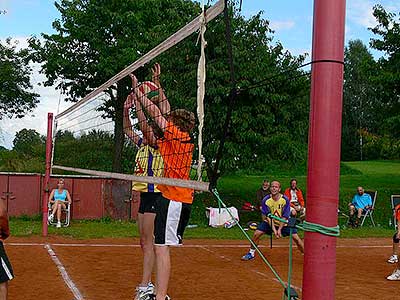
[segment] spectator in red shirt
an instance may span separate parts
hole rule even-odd
[[[287,196],[290,201],[291,209],[291,216],[295,217],[299,214],[300,219],[305,217],[305,204],[303,194],[301,190],[297,186],[297,180],[293,178],[290,182],[290,187],[285,190],[284,195]]]

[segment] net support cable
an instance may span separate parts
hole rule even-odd
[[[235,223],[240,229],[243,234],[250,243],[252,246],[260,256],[263,261],[269,268],[282,286],[282,287],[286,288],[286,285],[277,272],[261,251],[259,248],[253,241],[244,229],[230,211],[226,205],[221,198],[216,188],[212,188],[212,192],[217,199],[218,203],[226,210],[232,219]]]
[[[156,57],[189,36],[200,28],[202,23],[201,21],[204,16],[204,12],[197,17],[178,31],[172,35],[163,42],[151,50],[143,56],[124,69],[94,90],[82,99],[67,109],[56,116],[55,115],[55,120],[75,110],[96,96],[110,87],[115,83],[127,76],[142,66],[148,63]],[[224,11],[224,0],[219,0],[216,4],[208,9],[205,14],[206,16],[205,23],[207,23],[215,18]]]

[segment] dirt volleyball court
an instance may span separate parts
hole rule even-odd
[[[9,284],[9,299],[18,300],[34,299],[85,300],[133,299],[135,285],[140,280],[141,268],[141,251],[137,240],[129,239],[113,239],[77,240],[55,237],[43,238],[33,237],[31,238],[9,238],[5,247],[13,265],[15,277]],[[186,240],[185,246],[171,249],[172,271],[169,291],[173,300],[198,300],[202,299],[225,300],[240,300],[244,299],[259,300],[282,299],[283,289],[267,268],[258,257],[254,261],[244,262],[239,259],[247,251],[248,245],[243,241],[197,240]],[[400,289],[400,282],[389,282],[385,278],[395,267],[385,262],[391,253],[391,239],[342,239],[338,241],[337,256],[336,299],[367,299],[392,300],[396,298]],[[283,279],[287,278],[288,239],[276,241],[272,250],[268,245],[268,240],[264,239],[262,250]],[[301,296],[303,257],[295,248],[293,260],[293,276],[292,283]]]

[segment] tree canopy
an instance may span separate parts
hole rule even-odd
[[[15,117],[20,118],[24,117],[26,113],[32,111],[36,106],[39,101],[38,99],[39,95],[31,91],[32,87],[30,80],[31,68],[29,65],[29,53],[27,49],[17,50],[15,45],[10,39],[6,39],[5,42],[0,41],[0,120],[6,117],[11,118]]]
[[[342,159],[347,160],[357,160],[363,158],[362,148],[363,130],[374,131],[377,127],[377,121],[375,117],[376,97],[376,88],[375,90],[373,79],[376,74],[376,63],[372,55],[365,44],[360,40],[350,40],[345,49],[345,62],[344,83],[343,110]]]
[[[56,4],[62,18],[53,22],[55,34],[42,34],[44,42],[34,37],[30,42],[34,60],[43,63],[43,71],[48,77],[47,85],[56,83],[68,96],[68,100],[75,101],[104,82],[158,44],[195,17],[201,12],[200,5],[188,0],[153,0],[116,2],[112,1],[62,1]],[[273,44],[273,33],[267,20],[263,19],[261,13],[249,19],[245,18],[236,11],[231,11],[233,48],[237,85],[244,88],[266,80],[260,86],[242,90],[236,100],[222,168],[228,170],[234,170],[248,164],[259,164],[260,170],[263,162],[273,159],[296,161],[305,159],[308,109],[308,79],[301,70],[295,70],[303,61],[305,57],[294,57],[278,43]],[[208,24],[206,35],[208,45],[206,49],[207,63],[205,146],[205,155],[208,163],[212,164],[222,131],[223,122],[228,108],[227,97],[232,87],[229,81],[229,68],[226,49],[225,25],[222,16]],[[161,81],[173,107],[183,107],[195,111],[196,77],[199,48],[196,44],[197,36],[193,35],[157,58],[162,67]],[[126,79],[119,82],[112,94],[117,96],[105,107],[115,120],[114,171],[121,170],[122,136],[122,106],[130,86],[130,81]],[[282,72],[289,69],[295,69],[289,74]]]
[[[103,1],[95,0],[85,1],[81,0],[73,1],[64,0],[54,3],[61,14],[61,19],[53,21],[54,34],[42,34],[43,43],[37,38],[31,38],[32,59],[43,64],[43,71],[48,79],[44,84],[49,85],[55,84],[68,96],[67,101],[76,101],[103,83],[158,44],[197,15],[200,11],[199,5],[187,0],[173,0],[163,1],[157,0],[129,1]],[[130,81],[127,77],[108,90],[111,100],[105,105],[104,110],[110,114],[115,121],[113,171],[121,171],[121,159],[123,143],[123,133],[122,126],[123,104],[130,88]]]
[[[45,142],[45,138],[41,136],[38,132],[33,129],[27,129],[25,128],[17,132],[13,141],[13,150],[23,154],[31,155],[34,153],[34,149],[38,147],[39,146],[44,146]]]

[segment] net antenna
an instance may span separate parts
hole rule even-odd
[[[225,0],[219,0],[216,4],[206,10],[204,8],[201,14],[150,51],[114,76],[64,111],[55,116],[55,122],[53,138],[53,145],[59,129],[67,130],[70,133],[83,136],[85,131],[94,130],[98,129],[108,131],[113,125],[114,120],[107,120],[107,113],[102,110],[102,105],[109,103],[115,99],[112,90],[112,86],[119,81],[153,60],[155,58],[194,33],[199,30],[199,37],[201,41],[201,56],[198,64],[197,85],[197,102],[198,104],[197,111],[199,123],[198,151],[199,149],[197,177],[201,180],[201,171],[203,159],[202,152],[202,130],[204,122],[204,111],[203,102],[205,91],[205,57],[204,50],[206,43],[204,36],[206,29],[206,24],[221,14],[224,10],[225,4]],[[144,183],[168,185],[189,188],[196,190],[205,191],[209,191],[209,183],[192,180],[147,176],[140,176],[119,173],[100,171],[84,168],[77,168],[66,165],[53,164],[53,159],[51,163],[51,169],[57,169],[104,177],[142,182]],[[78,123],[78,119],[84,115],[86,120]],[[103,118],[99,118],[99,113],[102,113]]]

